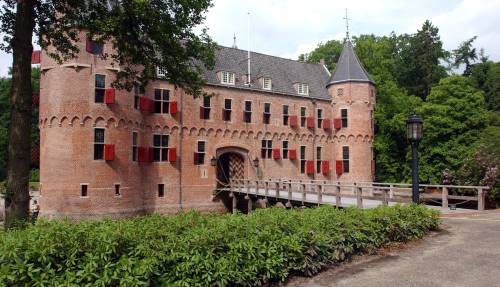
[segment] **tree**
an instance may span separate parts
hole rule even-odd
[[[427,20],[416,34],[412,35],[403,35],[397,38],[398,59],[397,68],[399,72],[397,76],[398,84],[408,90],[410,94],[416,95],[425,100],[430,91],[432,86],[438,83],[440,79],[446,76],[446,69],[440,65],[440,61],[444,61],[448,59],[449,53],[443,49],[443,44],[438,33],[439,29],[431,24],[431,22]]]
[[[455,68],[459,68],[464,63],[465,67],[463,74],[465,76],[469,76],[471,73],[471,67],[474,61],[477,60],[478,56],[476,52],[476,49],[472,47],[472,44],[478,36],[475,36],[461,43],[459,47],[452,52],[454,58],[454,62],[453,64]]]
[[[341,42],[337,40],[330,40],[325,43],[319,43],[317,47],[311,52],[302,54],[298,56],[299,61],[303,61],[311,63],[319,63],[321,59],[325,59],[325,64],[329,71],[333,71],[335,68],[335,66],[339,59],[343,46]]]
[[[118,88],[131,89],[135,83],[144,85],[149,79],[153,78],[157,67],[162,67],[168,74],[170,81],[194,96],[202,94],[203,80],[199,72],[203,64],[209,68],[214,65],[213,50],[215,45],[204,31],[198,36],[192,29],[203,22],[204,14],[211,5],[211,0],[154,0],[148,1],[118,0],[47,0],[43,1],[29,0],[4,0],[2,7],[0,31],[5,35],[0,47],[13,55],[11,97],[10,134],[8,150],[6,201],[6,228],[13,226],[17,220],[28,218],[29,201],[28,182],[30,166],[30,141],[32,106],[31,64],[33,34],[42,48],[52,47],[49,54],[60,63],[73,57],[79,52],[75,42],[80,40],[78,31],[86,31],[86,37],[97,43],[107,42],[111,44],[115,52],[103,57],[110,57],[121,66],[122,70],[117,73],[117,80],[112,84]]]
[[[433,183],[441,183],[443,171],[448,170],[454,172],[460,169],[467,157],[472,155],[483,130],[488,126],[490,114],[485,107],[484,92],[476,89],[468,78],[461,76],[450,76],[441,80],[432,90],[427,100],[417,111],[422,116],[424,123],[424,136],[420,145],[420,175],[422,182]],[[410,151],[406,157],[411,158]]]
[[[488,59],[483,50],[481,50],[480,55],[480,62],[472,65],[470,75],[470,77],[475,87],[484,91],[486,96],[486,100],[487,108],[492,111],[500,112],[500,62],[493,62]],[[497,120],[496,125],[500,124]]]

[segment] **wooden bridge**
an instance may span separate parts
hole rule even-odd
[[[278,180],[244,179],[231,179],[229,184],[218,188],[217,193],[227,192],[232,199],[233,212],[237,211],[238,195],[248,201],[248,210],[252,210],[253,200],[262,199],[266,204],[270,198],[275,201],[284,202],[289,207],[294,204],[309,205],[319,205],[326,204],[333,205],[339,208],[353,206],[360,208],[372,208],[381,205],[394,205],[398,203],[411,203],[411,184],[382,183],[370,182],[355,182],[351,183],[314,180],[305,181],[284,179]],[[439,207],[446,211],[450,207],[456,208],[456,206],[467,202],[477,202],[477,210],[485,210],[485,197],[488,187],[484,186],[424,185],[419,185],[420,191],[420,200],[424,203],[431,203],[430,206]],[[453,204],[449,203],[451,199]]]

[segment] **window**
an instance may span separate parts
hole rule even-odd
[[[263,123],[265,124],[269,124],[270,123],[271,109],[271,104],[269,103],[264,103]]]
[[[120,190],[120,184],[115,184],[115,196],[119,196],[121,195]]]
[[[300,111],[300,115],[301,127],[305,127],[306,119],[306,107],[301,107]]]
[[[208,119],[210,118],[211,102],[211,98],[208,96],[204,96],[203,99],[203,105],[201,108],[201,119]]]
[[[166,77],[167,73],[167,70],[163,67],[157,67],[156,69],[156,73],[158,78],[162,78]]]
[[[226,99],[225,98],[224,103],[223,120],[226,121],[231,121],[232,102],[232,100],[230,99]]]
[[[371,131],[374,132],[375,128],[374,123],[373,110],[371,110],[370,113],[370,119]]]
[[[252,106],[252,102],[250,101],[245,101],[244,112],[244,121],[245,123],[249,123],[251,122]]]
[[[344,173],[348,173],[349,171],[349,147],[347,146],[343,146],[342,151],[343,170]]]
[[[306,146],[300,146],[300,170],[303,175],[306,171]]]
[[[168,114],[169,112],[169,95],[170,91],[165,89],[155,89],[154,92],[154,105],[155,113],[159,113]]]
[[[102,160],[104,157],[104,129],[102,128],[97,128],[95,129],[94,130],[94,160]]]
[[[98,103],[104,103],[105,87],[105,75],[97,74],[95,76],[95,102]]]
[[[203,165],[205,162],[205,158],[206,142],[204,141],[198,141],[197,150],[197,164],[199,165]]]
[[[321,109],[317,109],[317,127],[320,128],[322,127],[323,115],[323,110]]]
[[[81,184],[80,196],[83,197],[87,197],[88,195],[88,185],[86,184]]]
[[[321,173],[321,169],[322,155],[322,147],[316,147],[316,171],[317,173]]]
[[[229,84],[234,85],[235,83],[235,75],[234,73],[222,71],[221,74],[221,83],[224,84]]]
[[[140,95],[138,94],[144,94],[144,87],[141,87],[137,85],[134,85],[134,108],[136,109],[140,109]]]
[[[164,184],[158,184],[158,197],[164,197]]]
[[[308,95],[309,93],[308,84],[302,83],[297,83],[297,91],[299,95]]]
[[[348,116],[347,109],[341,109],[341,124],[342,128],[346,128],[348,125],[348,118],[347,118]]]
[[[138,145],[138,133],[134,131],[133,133],[132,131],[132,161],[137,161]]]
[[[287,105],[283,105],[283,125],[287,126],[289,123],[289,106]]]
[[[272,158],[272,140],[262,140],[261,157],[265,159],[266,158]]]
[[[263,89],[266,90],[271,90],[272,86],[272,83],[271,78],[263,78]]]
[[[153,161],[168,161],[168,154],[169,136],[167,135],[154,134],[153,137]]]
[[[344,91],[343,88],[339,88],[338,90],[337,88],[337,94],[338,96],[342,96]]]
[[[289,147],[289,142],[287,141],[283,141],[282,146],[282,152],[283,156],[282,154],[283,159],[288,159]]]

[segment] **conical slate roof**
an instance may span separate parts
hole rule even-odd
[[[327,86],[338,83],[349,82],[368,82],[374,84],[374,82],[366,71],[361,64],[353,49],[352,43],[348,39],[345,43],[338,62],[334,71],[327,85]]]

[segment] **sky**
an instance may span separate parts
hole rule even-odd
[[[461,42],[474,36],[478,37],[474,44],[476,48],[484,48],[491,60],[500,61],[500,0],[423,0],[413,1],[391,0],[282,0],[213,0],[214,6],[207,12],[205,26],[209,29],[208,34],[219,44],[225,46],[233,46],[233,36],[236,35],[236,45],[240,48],[268,54],[297,60],[299,54],[313,50],[318,43],[333,39],[343,40],[346,29],[345,15],[347,7],[351,35],[370,34],[387,35],[393,31],[398,34],[405,33],[415,33],[428,18],[438,29],[446,50],[455,49]],[[12,61],[11,56],[0,51],[0,76],[5,76]],[[250,35],[248,31],[248,22],[250,22]],[[249,46],[248,35],[251,41]]]

